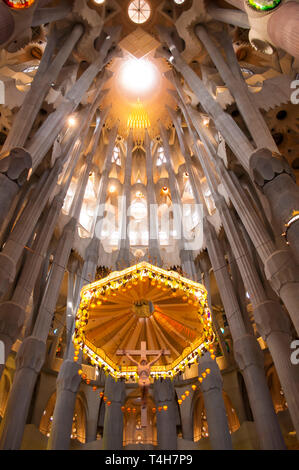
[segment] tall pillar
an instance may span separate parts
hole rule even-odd
[[[273,241],[264,224],[255,210],[251,202],[236,176],[233,172],[226,170],[222,162],[218,160],[217,164],[217,168],[223,184],[234,206],[264,265],[266,276],[274,290],[284,303],[288,311],[296,329],[299,335],[299,316],[298,312],[299,292],[299,269],[294,259],[290,250],[278,250]]]
[[[23,342],[17,354],[16,361],[16,370],[12,387],[9,398],[7,407],[4,418],[1,424],[2,432],[0,442],[0,449],[5,450],[18,450],[22,442],[23,434],[36,380],[44,361],[45,352],[46,346],[44,342],[35,337],[28,337]]]
[[[159,228],[157,208],[157,202],[155,193],[155,189],[153,177],[153,166],[152,153],[151,142],[150,137],[147,130],[145,130],[145,138],[146,160],[147,187],[148,213],[149,242],[149,254],[150,258],[154,264],[158,266],[162,264],[159,245]]]
[[[94,235],[86,249],[84,266],[81,274],[77,275],[76,285],[73,276],[69,276],[68,300],[67,305],[67,348],[64,361],[58,375],[57,384],[57,398],[54,411],[53,420],[48,448],[52,450],[69,449],[70,441],[70,432],[72,428],[72,420],[75,408],[76,396],[81,382],[77,372],[80,368],[80,361],[75,363],[73,359],[74,354],[74,350],[72,342],[72,337],[75,327],[75,318],[80,300],[80,293],[83,286],[94,280],[98,261],[99,249],[98,240]],[[89,156],[91,163],[97,149],[102,129],[107,113],[104,113],[103,119],[98,120],[92,141],[92,147]],[[85,193],[86,183],[83,176],[83,181],[81,185]],[[79,193],[78,197],[74,204],[78,204],[82,198]],[[89,166],[84,174],[89,174]],[[93,223],[92,232],[95,228]]]
[[[106,405],[103,436],[103,450],[122,450],[123,446],[123,413],[121,409],[125,400],[125,383],[121,380],[116,381],[109,375],[106,380],[105,387],[105,395],[111,403],[110,406]]]
[[[77,222],[79,218],[84,195],[92,163],[92,157],[89,153],[85,167],[84,175],[82,182],[77,191],[80,197],[75,198],[76,201],[72,208],[71,219],[64,228],[55,253],[51,270],[43,297],[38,312],[32,335],[24,340],[23,344],[28,342],[37,340],[39,344],[44,344],[44,354],[46,347],[46,342],[53,317],[66,267],[73,244],[76,232]],[[45,358],[43,355],[43,360],[39,361],[40,370],[36,370],[36,375],[31,374],[30,378],[32,382],[20,392],[18,388],[18,383],[13,382],[11,394],[12,400],[19,394],[25,403],[30,402],[37,375],[40,371]],[[11,448],[11,438],[12,432],[11,428],[16,420],[15,415],[18,409],[8,406],[9,415],[5,423],[5,435],[7,436],[3,444],[4,448]],[[22,435],[25,425],[27,416],[24,412],[18,422],[19,432]],[[23,374],[26,378],[26,369],[20,369],[20,382]],[[19,441],[14,445],[21,445]],[[19,447],[12,447],[16,449]]]
[[[252,136],[257,148],[262,148],[266,147],[278,153],[278,149],[275,143],[268,127],[260,111],[253,101],[250,93],[241,73],[240,67],[235,55],[230,38],[225,36],[225,33],[221,35],[220,46],[223,46],[226,54],[227,63],[222,55],[218,44],[215,43],[207,31],[205,27],[198,24],[195,28],[195,33],[205,46],[221,77],[235,100],[241,114]]]
[[[273,155],[269,150],[264,148],[254,153],[251,158],[250,163],[250,167],[253,174],[254,182],[267,198],[270,206],[273,218],[273,222],[282,233],[284,232],[288,243],[295,257],[297,264],[299,264],[299,189],[294,175],[285,158],[278,154]]]
[[[2,155],[9,151],[15,147],[23,147],[25,144],[36,117],[42,105],[44,99],[52,84],[56,82],[58,76],[63,66],[67,60],[80,37],[83,33],[84,29],[81,24],[76,24],[68,35],[64,43],[59,49],[55,58],[53,60],[53,54],[58,42],[58,38],[59,34],[56,28],[53,28],[49,36],[46,48],[35,76],[32,82],[30,89],[26,95],[24,101],[13,122],[13,124],[2,149]]]
[[[48,448],[52,450],[68,450],[70,445],[73,418],[77,393],[81,380],[78,372],[81,366],[71,360],[68,359],[63,362],[59,372],[56,384],[56,400],[50,437],[48,444]]]
[[[228,207],[223,197],[218,194],[217,185],[214,180],[211,169],[207,161],[207,157],[205,152],[199,152],[199,158],[205,174],[218,211],[235,260],[238,267],[246,290],[249,294],[253,309],[254,318],[261,334],[265,333],[270,340],[269,347],[274,360],[280,356],[284,358],[277,361],[278,370],[278,374],[281,373],[281,378],[285,380],[284,387],[290,401],[295,427],[298,427],[298,416],[299,400],[297,404],[299,380],[299,372],[294,368],[290,362],[290,356],[289,347],[284,347],[288,338],[291,343],[291,337],[290,328],[287,316],[279,303],[268,298],[241,233],[238,229],[237,221],[232,212]],[[264,400],[265,420],[267,419],[275,424],[274,410],[272,405],[272,401],[267,386],[265,376],[260,371],[256,370],[260,377],[259,391],[262,393],[260,401]],[[285,335],[285,340],[281,348],[277,351],[277,334],[280,339]],[[261,436],[262,440],[267,430],[262,428],[263,422],[257,422],[257,427],[260,428]],[[246,341],[253,346],[254,342],[248,335]],[[261,357],[260,364],[255,364],[263,370],[263,361]],[[241,344],[238,340],[235,344],[235,350],[237,355],[237,348],[236,344]],[[254,416],[260,414],[253,409]],[[243,348],[240,356],[244,355]],[[268,446],[267,440],[263,440]],[[283,369],[279,369],[283,364]],[[277,443],[279,442],[277,433]],[[273,351],[270,345],[273,345]],[[288,368],[285,367],[288,362]],[[253,357],[257,357],[256,353]]]
[[[128,223],[129,217],[128,215],[131,202],[131,186],[132,164],[133,138],[133,133],[131,128],[127,140],[127,155],[125,165],[125,175],[123,187],[122,213],[121,224],[121,232],[119,252],[116,264],[119,269],[123,265],[130,266],[130,240],[128,230]]]
[[[160,130],[164,148],[166,160],[166,166],[169,178],[169,183],[172,200],[172,204],[174,216],[174,220],[176,223],[178,231],[180,235],[178,242],[180,253],[180,257],[183,271],[192,279],[196,280],[197,275],[194,263],[193,254],[188,246],[188,242],[185,238],[183,223],[183,210],[178,185],[173,166],[169,141],[165,127],[160,122]]]
[[[245,170],[252,175],[255,181],[263,190],[271,207],[274,220],[277,219],[282,226],[283,221],[289,224],[292,220],[292,232],[295,233],[295,240],[292,240],[291,247],[295,256],[299,257],[299,252],[297,231],[298,231],[299,218],[293,221],[292,217],[293,211],[298,212],[299,188],[295,183],[292,176],[292,172],[286,160],[283,160],[281,156],[273,157],[269,149],[262,149],[255,152],[253,147],[245,135],[230,115],[224,112],[221,107],[214,99],[204,85],[202,81],[198,76],[187,64],[182,58],[169,32],[164,27],[159,27],[160,38],[167,44],[170,50],[165,52],[166,57],[183,76],[188,84],[199,100],[203,108],[212,118],[216,127],[221,133],[227,143]],[[173,77],[173,81],[178,90],[181,87]],[[284,191],[284,197],[277,199],[282,190]],[[270,179],[267,178],[270,173]],[[291,230],[290,235],[292,239]]]
[[[299,6],[297,1],[289,1],[280,6],[281,7],[272,13],[267,24],[267,32],[272,43],[277,47],[283,49],[296,58],[299,59],[299,36],[298,32],[299,12]]]
[[[168,407],[166,411],[162,410],[161,412],[157,411],[157,429],[158,448],[161,450],[177,450],[177,444],[176,422],[175,395],[175,391],[173,383],[170,379],[165,379],[161,381],[159,379],[154,382],[154,397],[157,410],[160,407],[166,406]]]
[[[223,251],[214,228],[205,217],[204,226],[207,246],[220,294],[225,310],[231,333],[233,339],[235,358],[243,374],[261,446],[264,449],[284,449],[285,445],[282,437],[281,432],[267,385],[265,377],[263,356],[259,345],[253,335],[248,334],[245,327],[241,312],[227,268],[226,262]],[[254,388],[253,384],[258,382],[258,385]]]
[[[210,354],[206,352],[200,359],[198,369],[199,377],[207,368],[211,371],[201,383],[200,388],[203,394],[209,432],[209,437],[211,444],[212,450],[232,450],[232,442],[229,430],[225,406],[222,393],[223,381],[219,368],[216,362],[212,360]]]

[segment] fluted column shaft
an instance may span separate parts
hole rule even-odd
[[[106,380],[105,387],[105,394],[111,403],[109,407],[106,402],[106,406],[104,423],[103,442],[103,450],[122,450],[123,446],[123,413],[121,409],[125,399],[125,383],[122,381],[115,382],[113,378],[109,375]]]
[[[248,90],[248,87],[244,80],[229,37],[222,36],[220,43],[224,48],[226,55],[227,63],[223,57],[218,46],[214,43],[204,26],[198,24],[195,28],[195,32],[197,36],[202,42],[206,48],[220,75],[227,87],[235,99],[236,103],[257,147],[266,147],[278,153],[278,149],[262,115],[252,99]]]
[[[203,357],[200,358],[198,369],[199,377],[207,368],[211,371],[199,387],[203,394],[208,426],[210,443],[213,450],[230,450],[233,448],[228,423],[225,406],[222,393],[223,385],[223,380],[218,366],[216,362],[212,360],[209,353],[205,353]]]
[[[158,448],[161,450],[177,450],[176,418],[175,407],[175,393],[174,386],[170,379],[164,379],[163,381],[157,380],[154,383],[154,393],[156,408],[167,405],[168,409],[165,411],[157,412],[157,432]]]
[[[58,76],[62,68],[77,42],[83,33],[84,29],[81,24],[76,24],[53,60],[53,51],[58,33],[54,28],[50,35],[47,46],[39,67],[29,90],[19,111],[14,120],[13,125],[9,133],[2,150],[3,153],[8,151],[14,147],[21,147],[25,145],[27,139],[35,119],[41,107],[45,97],[52,84],[56,82]]]
[[[122,213],[121,224],[121,231],[119,252],[117,264],[120,268],[122,264],[126,266],[130,266],[130,242],[128,226],[128,222],[129,218],[128,215],[131,202],[131,186],[132,164],[133,138],[133,134],[131,129],[127,141],[127,153],[125,165],[125,175],[123,187]]]
[[[266,382],[263,365],[263,357],[259,346],[254,336],[247,334],[240,309],[228,271],[223,251],[214,229],[207,220],[204,220],[204,227],[208,251],[221,297],[225,310],[234,344],[235,358],[243,374],[260,442],[262,449],[281,449],[285,448],[278,422],[273,406],[272,400]],[[253,387],[254,382],[258,382],[257,386]]]
[[[218,165],[218,170],[223,184],[256,249],[265,267],[265,271],[267,278],[276,292],[280,297],[288,310],[295,327],[299,335],[299,315],[298,311],[299,295],[299,275],[298,268],[289,250],[277,250],[273,241],[264,224],[261,220],[237,178],[232,172],[226,170],[223,164],[219,160]]]
[[[159,226],[157,208],[157,202],[155,193],[155,189],[153,177],[153,166],[152,153],[151,142],[147,129],[145,132],[146,164],[147,176],[147,182],[148,216],[149,238],[149,252],[150,258],[154,264],[158,266],[162,264],[159,245]]]

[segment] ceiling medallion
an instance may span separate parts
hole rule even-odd
[[[128,8],[128,14],[131,20],[132,21],[137,24],[142,24],[146,22],[150,18],[151,12],[151,8],[148,2],[144,0],[135,0],[130,3],[130,4]]]

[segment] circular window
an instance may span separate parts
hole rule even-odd
[[[149,18],[151,14],[151,8],[148,2],[144,0],[135,0],[130,3],[128,10],[128,13],[131,20],[132,21],[137,24],[141,24],[146,22]]]
[[[277,7],[281,2],[281,0],[248,0],[249,5],[255,9],[260,11],[264,11],[271,10]]]

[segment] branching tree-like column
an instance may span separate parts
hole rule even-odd
[[[177,181],[174,170],[171,155],[168,136],[165,128],[160,122],[160,130],[164,148],[166,160],[166,166],[168,174],[170,190],[172,198],[174,220],[176,223],[179,236],[178,244],[180,252],[180,257],[183,270],[190,278],[195,280],[197,279],[197,275],[194,263],[193,254],[188,246],[188,242],[185,238],[183,223],[183,209]]]
[[[299,334],[299,314],[298,310],[299,296],[299,268],[294,261],[292,254],[289,249],[281,250],[277,249],[264,224],[258,215],[245,191],[234,173],[226,169],[222,161],[218,160],[216,164],[222,182],[232,202],[264,265],[266,276],[274,290],[284,303],[290,315],[298,334]]]
[[[22,344],[24,346],[20,350],[20,355],[29,348],[30,352],[38,348],[41,355],[43,350],[43,360],[39,360],[40,370],[36,367],[32,373],[30,361],[26,364],[28,365],[17,371],[16,375],[20,378],[20,382],[13,382],[11,395],[9,400],[8,411],[4,419],[4,427],[2,437],[0,443],[0,448],[7,449],[17,449],[20,447],[32,393],[36,380],[45,359],[46,347],[46,342],[49,332],[66,267],[74,241],[77,225],[88,180],[90,171],[92,167],[92,156],[89,154],[86,159],[85,168],[82,180],[77,190],[77,197],[74,198],[75,202],[72,206],[70,213],[71,219],[64,228],[61,236],[54,256],[53,263],[46,288],[39,309],[36,322],[33,329],[32,335],[24,340]],[[29,367],[30,371],[30,378],[33,383],[24,390],[20,385],[22,376],[27,376]],[[15,413],[19,413],[20,417],[18,423],[18,439],[14,437],[15,430],[10,425],[16,422]],[[37,361],[33,353],[30,360]],[[21,356],[18,363],[22,363],[22,358]],[[15,400],[19,402],[17,407]]]
[[[116,264],[117,268],[119,269],[125,265],[126,267],[130,266],[130,241],[128,227],[129,215],[129,210],[131,202],[131,185],[132,163],[133,141],[133,133],[131,128],[127,141],[127,155],[125,165],[125,175],[123,187],[123,196],[121,212],[122,212],[121,221],[121,232],[119,252]]]
[[[125,384],[123,380],[118,380],[116,383],[113,378],[109,375],[106,380],[105,387],[105,394],[111,403],[110,406],[106,405],[103,435],[103,450],[122,450],[123,446],[123,413],[121,409],[125,400]]]
[[[52,84],[55,83],[63,66],[69,57],[76,44],[84,32],[84,28],[81,24],[77,24],[73,28],[71,32],[67,31],[67,38],[61,38],[61,34],[54,26],[48,38],[47,45],[38,69],[31,85],[30,89],[26,95],[24,101],[15,118],[12,127],[2,148],[2,155],[16,147],[24,147],[35,119]],[[56,48],[61,39],[66,39],[60,48],[55,57],[53,57]]]
[[[205,27],[199,24],[195,28],[195,33],[205,46],[221,77],[234,98],[242,116],[258,149],[266,147],[278,153],[278,149],[269,130],[264,118],[252,99],[251,94],[248,90],[248,87],[242,75],[230,38],[224,33],[221,34],[220,45],[213,41],[213,37],[208,33]],[[221,53],[221,50],[219,46],[223,46],[227,59],[227,63]]]
[[[159,380],[159,379],[154,382],[154,397],[157,410],[161,407],[167,406],[167,411],[157,411],[157,432],[158,448],[161,450],[177,450],[176,418],[175,391],[172,381],[169,379]]]
[[[26,149],[19,147],[13,148],[9,155],[0,160],[0,182],[5,189],[2,193],[0,200],[1,214],[8,213],[18,192],[19,188],[24,182],[28,174],[29,170],[35,171],[53,144],[58,135],[65,125],[67,117],[76,109],[95,78],[108,62],[115,56],[120,54],[119,49],[113,45],[119,39],[120,28],[112,28],[100,48],[98,57],[87,69],[73,86],[67,94],[63,102],[56,111],[49,115],[47,119],[36,133],[30,144]],[[105,83],[107,76],[107,72],[105,77],[105,72],[97,81],[97,88],[101,87]],[[0,216],[0,224],[3,224],[4,217],[2,221]]]
[[[145,130],[145,139],[146,161],[147,187],[147,197],[148,205],[147,203],[148,213],[149,241],[149,254],[150,258],[154,264],[158,266],[162,264],[159,245],[159,226],[157,208],[157,202],[155,193],[155,189],[153,177],[153,164],[152,155],[151,140],[147,130]]]
[[[59,372],[57,380],[56,403],[54,408],[53,421],[48,446],[52,450],[68,450],[70,445],[70,438],[77,394],[81,380],[78,374],[79,369],[81,368],[80,361],[74,363],[74,350],[72,342],[72,337],[75,327],[75,318],[77,310],[79,306],[81,288],[95,279],[98,257],[98,245],[97,240],[94,236],[86,250],[84,266],[81,275],[77,274],[75,286],[73,277],[69,277],[69,283],[67,309],[67,348],[64,360]],[[92,161],[96,151],[103,126],[107,113],[104,113],[104,117],[98,120],[94,134],[90,156],[91,161]]]
[[[285,250],[277,249],[268,231],[253,206],[252,203],[233,172],[226,169],[221,159],[217,158],[215,149],[209,140],[194,111],[190,106],[184,106],[182,90],[178,86],[177,79],[173,83],[177,86],[178,95],[174,95],[184,115],[191,135],[195,143],[194,148],[199,159],[202,160],[200,154],[210,160],[206,167],[214,163],[222,182],[257,251],[261,259],[264,264],[266,276],[272,287],[282,300],[289,312],[297,332],[299,333],[299,316],[298,312],[299,292],[299,269],[290,250],[286,248]],[[202,143],[196,142],[199,136]],[[288,187],[283,189],[288,191]]]
[[[242,371],[248,394],[251,407],[254,417],[261,446],[264,449],[284,449],[285,447],[278,421],[274,409],[270,393],[266,381],[264,370],[264,363],[262,351],[254,336],[248,333],[244,324],[241,311],[236,297],[232,282],[228,272],[224,253],[214,228],[205,216],[204,221],[204,229],[208,251],[223,304],[233,340],[235,357],[237,363]]]
[[[237,221],[233,213],[228,207],[226,202],[223,197],[219,195],[216,184],[204,147],[202,147],[198,153],[198,157],[208,181],[209,187],[220,215],[223,226],[246,290],[249,294],[250,299],[252,303],[254,316],[259,332],[267,342],[272,356],[286,396],[289,403],[290,412],[296,429],[299,425],[298,416],[299,404],[299,372],[295,366],[291,364],[290,357],[290,347],[291,339],[290,324],[286,314],[279,302],[268,298],[241,233],[238,229]],[[265,382],[264,387],[268,387]],[[263,378],[261,375],[261,382]]]
[[[169,49],[160,49],[160,53],[180,72],[191,89],[199,100],[203,108],[213,120],[217,129],[221,132],[222,136],[246,171],[253,177],[255,181],[263,190],[270,205],[274,220],[283,233],[286,224],[291,225],[290,238],[290,248],[298,259],[299,221],[299,217],[294,220],[294,215],[299,209],[299,189],[292,176],[292,172],[286,160],[283,160],[281,156],[273,157],[270,150],[266,148],[255,151],[253,147],[245,135],[235,122],[232,117],[223,111],[220,105],[216,102],[199,77],[183,59],[178,49],[179,40],[175,30],[169,30],[163,27],[158,27],[161,40],[166,43]],[[284,197],[277,198],[283,189]]]
[[[198,369],[199,376],[209,368],[210,372],[203,381],[200,386],[203,395],[208,424],[210,444],[213,450],[233,450],[231,435],[230,435],[228,423],[225,406],[222,393],[223,387],[223,380],[220,371],[216,362],[212,360],[210,354],[206,352],[200,359]]]

